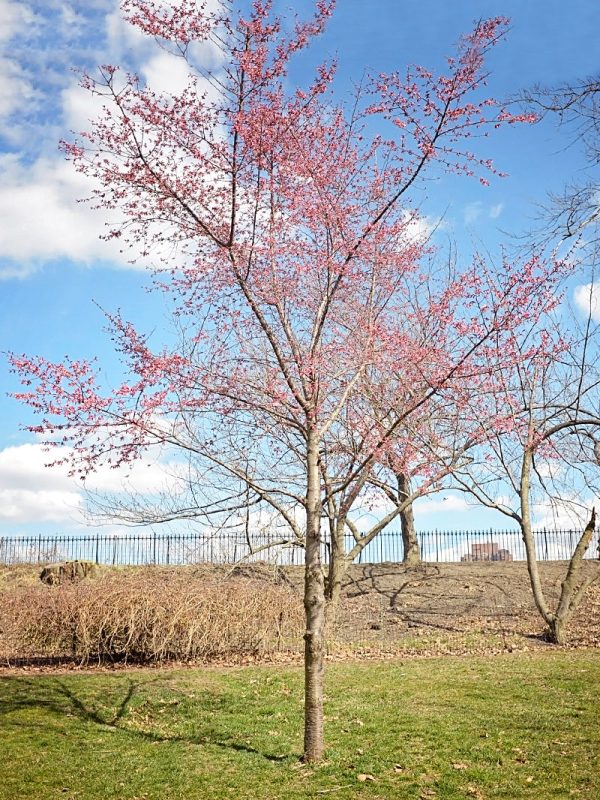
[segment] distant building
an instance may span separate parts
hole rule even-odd
[[[465,555],[461,557],[461,562],[498,561],[512,561],[513,557],[510,551],[505,549],[499,549],[498,544],[494,542],[490,543],[473,543],[471,546],[471,553]]]

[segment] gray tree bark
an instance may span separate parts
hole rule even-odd
[[[530,478],[532,462],[532,455],[530,451],[526,451],[523,457],[520,488],[521,498],[520,524],[526,551],[527,566],[536,607],[547,625],[547,636],[549,641],[556,644],[565,644],[568,637],[568,623],[587,589],[600,575],[600,571],[596,570],[582,581],[579,579],[583,558],[592,538],[595,528],[596,518],[594,509],[570,560],[566,576],[561,585],[561,592],[556,611],[552,611],[547,602],[543,589],[539,572],[535,543],[531,522],[530,501]]]
[[[409,565],[415,565],[421,563],[421,556],[414,523],[414,516],[411,502],[400,514],[401,532],[403,544],[403,563]],[[410,481],[406,475],[401,473],[397,475],[398,493],[399,501],[403,502],[411,493]]]

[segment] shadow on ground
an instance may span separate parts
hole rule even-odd
[[[102,730],[118,731],[124,735],[156,742],[184,743],[194,745],[210,746],[254,754],[267,760],[276,762],[289,760],[290,756],[263,751],[236,740],[234,733],[220,727],[218,723],[222,718],[224,706],[235,718],[237,705],[240,716],[246,711],[240,703],[239,695],[233,693],[225,695],[207,692],[194,699],[193,724],[189,718],[178,721],[180,725],[194,728],[187,733],[166,735],[146,717],[143,726],[133,725],[133,707],[149,703],[147,688],[161,679],[144,677],[142,681],[120,675],[108,677],[110,698],[107,691],[98,690],[95,694],[80,694],[70,681],[57,677],[41,681],[37,678],[11,677],[0,678],[0,730],[15,725],[22,727],[39,725],[39,720],[29,723],[26,718],[10,719],[14,713],[29,709],[40,710],[60,720],[75,718],[81,723],[98,726]],[[175,698],[169,705],[175,710],[180,701]]]

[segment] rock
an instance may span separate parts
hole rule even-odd
[[[81,580],[89,576],[93,576],[96,571],[96,567],[93,562],[87,561],[74,560],[45,565],[40,574],[40,580],[49,585],[58,585],[69,582]]]

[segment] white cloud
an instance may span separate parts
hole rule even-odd
[[[553,462],[536,462],[536,472],[543,480],[547,479],[556,480],[564,474],[565,470],[562,462],[555,461]]]
[[[0,485],[3,490],[12,490],[31,489],[33,485],[37,490],[50,491],[74,491],[74,482],[66,476],[65,468],[58,468],[50,469],[45,465],[53,460],[53,454],[46,451],[39,443],[28,443],[21,445],[8,447],[0,451]]]
[[[407,211],[403,212],[403,218],[406,224],[404,231],[406,238],[411,242],[425,242],[433,233],[438,228],[443,227],[443,223],[440,219],[436,219]]]
[[[17,60],[9,56],[10,47],[4,46],[4,54],[0,59],[0,118],[7,117],[15,111],[24,103],[30,102],[35,93],[31,83],[22,67]],[[32,11],[26,4],[13,2],[9,0],[0,0],[0,42],[6,43],[28,26],[34,23],[35,17]]]
[[[90,185],[86,178],[77,173],[66,161],[41,158],[29,166],[23,166],[13,155],[5,155],[0,158],[0,216],[2,223],[0,230],[0,256],[6,262],[0,269],[0,277],[24,276],[34,270],[37,263],[46,260],[65,258],[89,264],[95,260],[113,261],[122,266],[130,266],[127,262],[128,254],[120,254],[117,242],[105,242],[98,238],[107,231],[104,225],[105,216],[93,211],[88,205],[76,202],[81,198],[90,195]]]
[[[504,204],[501,202],[488,207],[481,201],[474,201],[466,205],[463,210],[463,218],[464,224],[468,226],[477,222],[485,213],[490,219],[494,220],[500,217],[504,209]]]
[[[31,523],[54,522],[71,526],[75,522],[82,522],[82,497],[75,492],[66,492],[35,490],[10,490],[0,489],[0,521],[19,523]]]
[[[18,62],[12,59],[0,57],[0,117],[7,117],[20,107],[23,103],[30,102],[35,95],[35,91],[31,83],[26,76]]]
[[[122,492],[133,495],[153,494],[161,492],[168,492],[173,496],[180,492],[179,479],[185,476],[184,468],[181,464],[174,462],[160,462],[158,454],[154,457],[146,455],[145,459],[123,467],[119,469],[104,467],[89,476],[85,483],[86,489],[91,492],[118,494]]]
[[[600,322],[600,284],[587,283],[576,287],[574,291],[574,299],[576,307],[580,310],[582,314],[586,316],[590,315],[595,322]]]
[[[103,98],[84,89],[76,82],[72,82],[61,92],[61,102],[65,126],[77,134],[90,129],[90,121],[98,117],[105,102]]]
[[[73,2],[49,0],[36,15],[24,1],[0,0],[0,41],[10,42],[0,60],[0,130],[23,156],[20,160],[15,154],[0,155],[0,279],[26,277],[48,260],[68,259],[91,266],[97,261],[110,262],[129,269],[136,252],[121,253],[119,243],[100,239],[111,221],[106,213],[95,212],[88,204],[76,202],[91,195],[91,184],[57,154],[57,140],[69,130],[77,132],[89,129],[91,119],[97,118],[104,100],[79,87],[68,69],[69,64],[91,68],[101,61],[124,63],[127,69],[137,70],[155,91],[177,93],[188,83],[188,69],[184,60],[157,48],[153,39],[123,21],[118,0],[95,0],[84,8]],[[223,56],[214,45],[203,41],[189,48],[195,63],[218,70]],[[66,55],[60,62],[50,62],[42,44],[52,36]],[[34,34],[34,57],[29,62],[20,35],[21,31]],[[199,77],[199,88],[211,94],[215,90],[204,77]],[[88,28],[92,21],[101,26],[90,41]],[[218,0],[210,0],[207,9],[215,8]],[[141,261],[136,266],[143,268],[148,265]]]
[[[62,25],[66,28],[74,29],[73,28],[82,24],[84,20],[82,16],[73,8],[67,3],[61,3],[59,10]]]
[[[183,59],[164,51],[159,53],[143,64],[140,69],[141,73],[149,87],[156,93],[163,93],[178,94],[184,90],[188,82],[189,71],[186,63]]]
[[[483,205],[481,201],[476,201],[466,205],[463,214],[464,222],[466,225],[470,225],[477,221],[483,212]]]
[[[2,21],[0,28],[0,42],[7,41],[33,23],[35,19],[35,15],[30,7],[24,2],[12,0],[0,0],[0,18]]]
[[[582,505],[582,497],[575,494],[564,498],[560,501],[533,503],[532,508],[532,513],[535,528],[558,529],[569,529],[578,530],[583,526],[589,517],[589,512]],[[590,500],[590,508],[594,503]]]
[[[438,513],[464,513],[472,510],[473,506],[466,501],[464,497],[455,495],[446,495],[440,498],[423,498],[415,501],[415,512],[420,515]]]
[[[120,62],[128,56],[139,60],[153,48],[152,40],[135,27],[125,22],[121,13],[119,0],[114,0],[113,8],[105,17],[105,30],[110,60]]]
[[[59,457],[59,450],[47,451],[38,441],[0,449],[0,522],[17,523],[55,522],[67,525],[86,526],[85,497],[81,483],[68,475],[68,465],[46,466]],[[176,463],[160,463],[157,456],[149,461],[137,462],[122,469],[101,468],[86,481],[85,487],[88,492],[142,494],[163,491],[177,492],[177,475],[181,473],[181,466]]]
[[[113,7],[107,14],[105,18],[105,30],[110,58],[117,62],[128,60],[136,62],[138,66],[156,52],[156,46],[152,38],[146,35],[137,28],[124,20],[121,12],[119,0],[114,0]],[[190,47],[190,54],[196,62],[206,67],[215,67],[222,61],[223,57],[221,50],[210,41],[192,43]],[[204,0],[203,5],[205,13],[213,13],[223,8],[220,0]],[[157,5],[170,6],[174,5],[172,0],[159,1]]]
[[[70,525],[75,521],[82,521],[83,497],[74,482],[66,476],[64,468],[49,469],[44,466],[52,457],[38,444],[26,444],[6,448],[0,452],[0,520],[10,522],[63,522]]]

